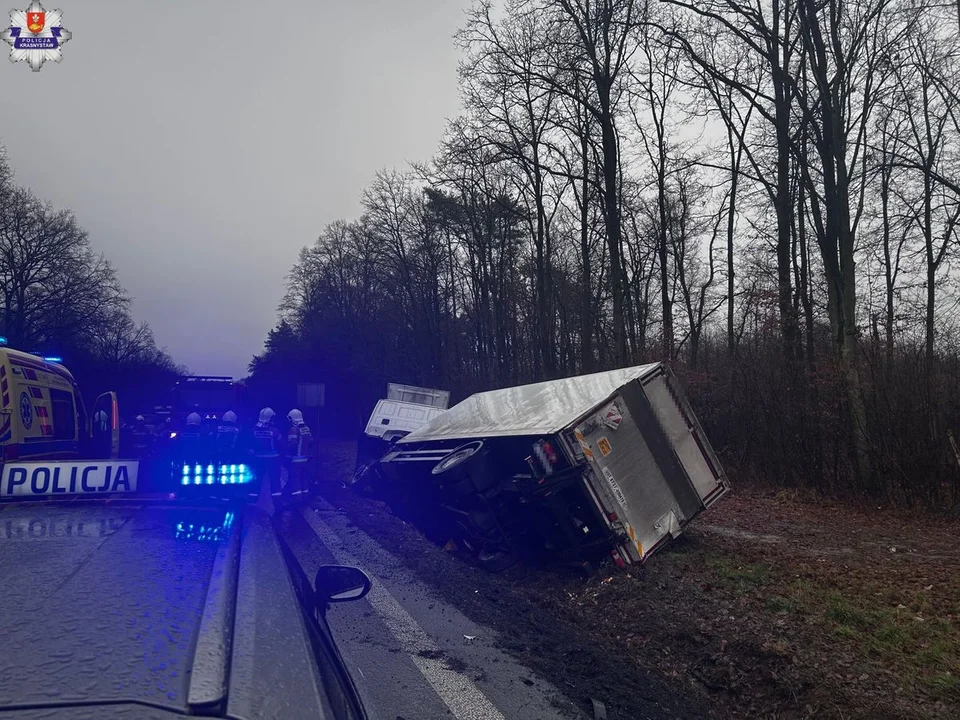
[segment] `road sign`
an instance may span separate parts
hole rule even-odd
[[[304,407],[323,407],[325,403],[325,385],[321,383],[299,383],[297,387],[297,401],[299,406]]]

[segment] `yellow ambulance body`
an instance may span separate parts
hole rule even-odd
[[[101,427],[91,427],[78,387],[72,375],[62,364],[7,347],[0,347],[0,445],[3,461],[32,461],[77,458],[95,434],[111,445],[120,442],[115,393],[106,393],[97,398],[93,418],[102,420]],[[109,456],[116,457],[116,447],[109,447]]]

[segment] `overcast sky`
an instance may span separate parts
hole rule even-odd
[[[55,0],[44,7],[63,10],[63,26],[73,33],[59,64],[47,62],[36,74],[25,64],[0,60],[0,143],[5,146],[19,182],[59,206],[72,209],[98,249],[110,259],[134,300],[134,317],[149,322],[159,343],[194,373],[242,376],[275,321],[284,279],[300,248],[312,242],[327,222],[358,215],[360,194],[378,169],[428,159],[436,149],[447,120],[459,112],[456,76],[458,53],[450,37],[463,22],[466,0],[289,0],[275,4],[237,0],[215,3],[178,0]]]

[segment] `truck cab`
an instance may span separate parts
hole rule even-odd
[[[372,412],[358,441],[356,462],[352,483],[361,482],[367,469],[387,453],[393,443],[425,425],[448,409],[450,392],[442,390],[388,382],[386,398],[378,401]]]

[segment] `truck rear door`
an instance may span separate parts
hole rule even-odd
[[[613,524],[622,523],[625,537],[620,553],[626,561],[643,561],[664,542],[680,533],[687,523],[725,493],[729,484],[702,430],[668,368],[663,365],[658,373],[627,383],[606,403],[576,425],[573,442],[579,444],[590,465],[587,482],[590,493]]]

